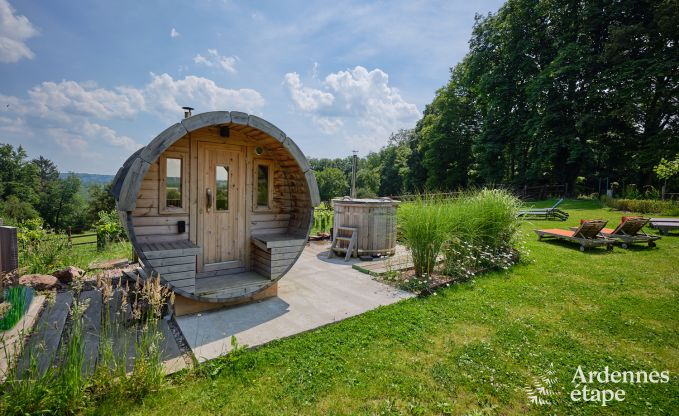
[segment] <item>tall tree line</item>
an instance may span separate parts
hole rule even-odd
[[[470,50],[465,59],[452,69],[449,83],[439,90],[418,124],[415,132],[427,179],[420,186],[443,189],[475,183],[505,183],[517,185],[554,183],[569,184],[571,190],[579,176],[593,181],[602,177],[644,185],[655,183],[653,168],[663,157],[669,158],[679,150],[679,6],[676,1],[647,1],[641,0],[563,1],[509,0],[495,15],[477,16],[470,44]]]

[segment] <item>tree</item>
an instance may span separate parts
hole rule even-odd
[[[666,191],[666,186],[669,179],[679,174],[679,153],[677,153],[674,160],[667,160],[664,158],[662,158],[659,164],[654,167],[654,171],[657,175],[659,179],[663,180],[662,192],[663,198]]]
[[[349,189],[349,185],[345,175],[342,171],[335,167],[331,167],[316,173],[316,177],[319,189],[320,197],[322,201],[329,201],[335,197],[340,197],[348,194]]]
[[[91,186],[88,191],[88,203],[86,211],[86,221],[88,225],[93,226],[100,218],[99,212],[110,212],[115,210],[115,200],[111,193],[112,183],[107,184],[109,185],[101,186],[96,184]]]
[[[32,204],[37,202],[36,190],[39,184],[38,172],[35,165],[26,161],[27,155],[24,149],[20,146],[15,150],[11,144],[0,144],[0,200],[5,200],[12,195],[16,196],[18,200]]]
[[[11,195],[4,201],[0,201],[0,216],[4,218],[9,219],[18,223],[39,217],[38,213],[29,202],[21,201],[16,195]]]

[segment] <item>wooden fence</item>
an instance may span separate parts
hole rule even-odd
[[[68,227],[67,231],[68,241],[69,246],[91,245],[98,246],[98,237],[96,233],[83,234],[79,234],[73,235],[71,227]],[[78,241],[86,238],[90,238],[95,237],[94,241]]]
[[[499,189],[505,189],[525,201],[541,200],[549,198],[562,197],[566,194],[568,189],[567,185],[550,185],[530,186],[516,187],[511,185],[497,184],[492,185],[485,185],[484,188]],[[453,198],[460,195],[463,191],[454,191],[456,192],[433,193],[427,193],[426,198],[441,199]],[[409,201],[417,198],[423,196],[423,194],[406,194],[402,195],[389,196],[389,198],[400,201]]]

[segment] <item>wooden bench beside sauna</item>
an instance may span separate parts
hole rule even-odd
[[[274,125],[258,117],[240,112],[217,111],[190,116],[168,128],[127,160],[114,178],[112,193],[128,236],[143,266],[137,273],[143,278],[160,273],[162,282],[189,303],[203,302],[232,304],[276,294],[277,281],[286,274],[299,257],[306,243],[313,221],[313,208],[320,203],[316,179],[304,155],[292,140]]]

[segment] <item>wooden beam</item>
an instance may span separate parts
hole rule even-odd
[[[250,114],[248,121],[248,125],[265,133],[269,135],[277,140],[282,143],[286,138],[285,133],[277,127],[271,123],[259,117]]]
[[[305,173],[311,168],[309,164],[307,159],[303,153],[290,137],[286,137],[286,138],[282,143],[286,150],[287,150],[297,163],[300,169]]]
[[[133,211],[136,207],[137,197],[144,177],[151,165],[140,158],[136,158],[132,163],[123,181],[118,200],[118,209],[125,211]]]
[[[308,188],[312,207],[316,207],[316,206],[320,205],[320,195],[317,183],[315,176],[315,172],[313,170],[309,170],[304,173]]]
[[[235,111],[231,111],[230,114],[231,118],[231,122],[235,124],[246,125],[248,125],[249,114]]]
[[[213,126],[231,123],[231,114],[227,111],[215,111],[198,114],[183,120],[180,122],[189,133],[190,133],[204,127]]]
[[[153,139],[143,150],[140,155],[141,159],[149,163],[154,163],[163,152],[169,148],[169,147],[188,133],[185,127],[180,123],[176,123],[169,127]]]

